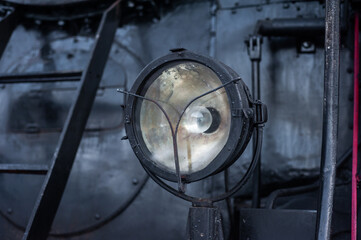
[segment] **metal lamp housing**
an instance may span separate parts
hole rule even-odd
[[[204,168],[198,171],[187,174],[181,174],[182,181],[186,183],[197,181],[223,170],[228,167],[241,155],[248,143],[253,131],[255,110],[253,107],[253,101],[250,95],[247,87],[242,80],[240,80],[226,85],[224,88],[226,92],[230,106],[231,122],[230,130],[228,138],[223,148],[215,158]],[[165,69],[169,66],[173,66],[178,63],[193,62],[201,64],[212,70],[223,84],[227,83],[239,77],[232,69],[220,62],[214,59],[193,53],[184,49],[175,49],[169,54],[155,60],[146,66],[138,76],[134,83],[130,92],[139,95],[144,96],[147,89],[155,78],[153,74],[159,74],[159,70]],[[137,123],[137,114],[136,107],[137,101],[143,101],[132,95],[128,95],[125,108],[125,128],[129,141],[134,152],[140,161],[142,166],[154,174],[164,179],[175,182],[177,181],[177,175],[174,173],[160,166],[150,159],[148,150],[143,139],[139,135],[139,123]]]

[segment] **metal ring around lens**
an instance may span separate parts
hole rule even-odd
[[[245,147],[248,142],[251,130],[251,124],[250,119],[239,119],[243,117],[237,114],[240,110],[249,106],[248,99],[244,90],[244,83],[240,80],[240,85],[225,88],[231,107],[231,129],[232,129],[225,146],[212,162],[203,169],[197,172],[183,175],[181,180],[186,183],[196,181],[205,178],[213,173],[221,171],[224,166],[229,166]],[[147,66],[140,74],[134,84],[130,92],[137,94],[143,89],[149,78],[154,72],[170,63],[181,61],[195,61],[206,66],[215,72],[223,84],[239,76],[237,76],[222,64],[212,59],[186,51],[181,53],[173,53],[162,58],[156,60]],[[179,178],[172,173],[166,171],[153,164],[144,152],[144,144],[138,136],[134,124],[134,114],[135,105],[138,100],[133,96],[128,96],[126,108],[126,129],[129,140],[133,149],[141,163],[151,172],[160,177],[172,181],[179,182]]]

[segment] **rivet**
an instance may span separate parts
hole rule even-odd
[[[137,178],[133,178],[132,183],[134,184],[132,185],[137,185],[139,181],[138,180]]]
[[[64,26],[65,22],[63,20],[59,20],[58,23],[59,26]]]
[[[289,8],[290,5],[288,3],[284,3],[283,6],[284,10],[285,9]]]
[[[8,214],[12,214],[13,211],[12,208],[8,208],[7,211]]]

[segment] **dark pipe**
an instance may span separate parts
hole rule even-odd
[[[256,25],[254,35],[271,36],[277,36],[300,37],[323,37],[325,32],[325,18],[285,18],[283,19],[275,19],[259,20]],[[347,4],[343,4],[340,18],[342,19],[341,24],[341,32],[346,32],[347,28],[348,14],[347,8]]]
[[[259,160],[253,175],[253,186],[252,207],[257,209],[260,205],[260,196],[261,176],[261,156],[260,154]],[[260,87],[260,75],[259,77],[260,60],[252,60],[252,90],[254,98],[259,100],[261,98]],[[255,137],[253,139],[253,155],[256,151],[255,146],[256,146]]]
[[[332,213],[333,211],[333,199],[335,183],[337,151],[338,119],[339,109],[339,66],[340,44],[340,0],[328,0],[326,4],[325,33],[325,58],[324,81],[323,123],[321,161],[320,194],[318,204],[316,232],[316,240],[326,240],[330,239]]]
[[[292,18],[288,19],[282,19],[262,20],[258,21],[255,30],[255,34],[259,34],[265,36],[293,36],[297,37],[312,36],[322,36],[325,31],[325,22],[324,18],[315,18],[311,19],[297,18]]]
[[[252,92],[254,99],[261,100],[260,77],[260,70],[261,52],[261,48],[262,40],[260,36],[255,36],[250,39],[250,51],[250,56],[252,63]],[[252,203],[252,207],[256,208],[260,206],[260,197],[261,175],[261,156],[260,154],[258,163],[254,172],[253,179],[253,190]],[[255,148],[256,144],[255,139],[256,139],[254,135],[253,142],[253,155],[256,150]],[[251,42],[253,40],[253,45]]]
[[[257,100],[261,99],[260,78],[260,72],[261,50],[262,40],[261,36],[257,35],[253,35],[245,42],[248,46],[248,53],[251,61],[252,73],[252,93],[253,97]],[[255,208],[259,207],[260,203],[260,197],[261,175],[261,156],[260,156],[253,175],[253,180],[252,203],[252,207]],[[253,155],[256,150],[255,148],[256,144],[256,138],[254,133],[253,142]]]

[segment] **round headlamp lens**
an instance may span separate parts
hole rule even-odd
[[[230,131],[231,121],[230,107],[227,94],[224,87],[193,102],[186,110],[180,122],[177,137],[178,153],[180,165],[180,170],[182,174],[188,174],[202,170],[210,164],[224,147],[228,139]],[[204,65],[196,62],[189,61],[180,63],[163,68],[155,73],[154,80],[145,90],[145,97],[155,100],[163,107],[169,118],[174,129],[182,112],[188,103],[196,97],[215,88],[219,87],[222,83],[218,77],[211,69]],[[137,107],[139,114],[138,122],[140,130],[139,136],[143,141],[148,151],[148,158],[156,165],[168,171],[175,173],[175,166],[173,144],[171,130],[167,120],[163,113],[154,103],[144,100],[137,101]]]

